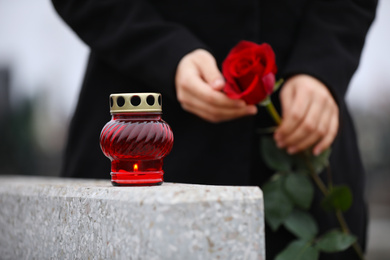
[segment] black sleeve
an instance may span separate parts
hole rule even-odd
[[[299,73],[303,73],[311,75],[317,78],[327,85],[335,97],[338,103],[343,102],[349,82],[357,68],[367,32],[375,16],[377,0],[316,0],[314,1],[308,1],[308,5],[303,19],[301,23],[299,34],[284,72],[285,77]]]
[[[165,89],[164,93],[170,95],[171,98],[175,98],[174,85],[174,80],[177,64],[184,55],[197,48],[208,49],[205,45],[186,29],[178,24],[166,22],[147,0],[52,0],[54,6],[58,13],[65,21],[90,48],[92,52],[121,73],[147,86],[159,84]]]

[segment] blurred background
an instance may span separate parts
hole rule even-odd
[[[42,175],[57,176],[60,168],[62,153],[66,139],[67,128],[76,103],[89,50],[66,25],[62,22],[53,9],[49,0],[20,0],[16,1],[0,0],[0,174]],[[390,159],[390,140],[387,136],[390,130],[390,32],[390,0],[380,0],[375,21],[369,32],[359,68],[350,85],[347,100],[356,124],[360,147],[367,172],[367,185],[366,196],[369,203],[370,214],[368,259],[382,260],[389,259],[390,251]]]

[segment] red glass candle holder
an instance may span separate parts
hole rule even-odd
[[[161,94],[155,93],[133,93],[131,94],[114,94],[110,95],[110,103],[112,119],[104,127],[101,132],[100,139],[100,145],[104,155],[111,160],[111,181],[114,186],[155,185],[162,184],[164,172],[162,168],[163,164],[163,158],[171,151],[173,144],[173,134],[171,129],[167,123],[161,119],[162,110],[161,107]]]

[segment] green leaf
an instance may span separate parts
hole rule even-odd
[[[280,79],[276,82],[275,83],[274,87],[273,92],[277,91],[282,85],[284,83],[284,79],[282,78]]]
[[[312,202],[314,194],[314,189],[313,184],[307,176],[300,174],[290,174],[292,173],[288,174],[287,175],[284,185],[285,188],[287,193],[295,204],[299,207],[303,208],[304,209],[308,209],[310,206]]]
[[[293,209],[293,204],[285,192],[282,186],[283,181],[285,176],[280,176],[277,178],[275,178],[271,181],[265,184],[262,188],[264,196],[264,200],[265,218],[272,230],[276,231],[279,227],[289,215]]]
[[[337,186],[333,187],[327,195],[326,195],[321,204],[324,210],[329,211],[335,211],[337,210],[346,211],[351,207],[353,199],[352,197],[352,193],[349,187],[344,185],[340,186]]]
[[[309,242],[304,241],[300,240],[296,240],[296,241],[291,242],[284,250],[277,255],[275,260],[317,260],[319,257],[319,251],[315,248],[311,246]]]
[[[267,96],[266,98],[262,100],[259,104],[260,106],[264,106],[264,107],[268,105],[271,101],[270,96]]]
[[[328,253],[332,253],[346,250],[348,248],[356,241],[356,237],[350,234],[347,234],[342,232],[338,230],[332,230],[327,233],[321,238],[319,240],[315,246],[318,250]]]
[[[284,225],[286,228],[288,230],[299,238],[302,239],[307,240],[307,241],[312,239],[317,235],[318,231],[317,223],[315,221],[313,217],[306,212],[299,210],[295,209],[284,222]]]
[[[322,172],[324,168],[328,166],[329,162],[329,157],[331,153],[331,149],[328,149],[324,151],[320,154],[321,155],[315,156],[311,153],[309,160],[312,165],[313,168],[317,174]]]
[[[287,153],[286,151],[277,147],[275,142],[272,138],[268,137],[263,137],[261,140],[260,144],[261,154],[264,161],[268,167],[276,171],[285,172],[291,171],[291,167],[292,163],[291,158]]]

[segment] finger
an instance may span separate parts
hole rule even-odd
[[[215,80],[211,83],[210,84],[210,85],[213,89],[218,91],[222,91],[225,86],[225,82],[226,83],[224,79],[222,77],[221,79],[217,79]]]
[[[282,110],[282,114],[283,116],[288,114],[289,110],[291,107],[295,95],[296,87],[292,86],[289,86],[292,84],[288,82],[286,82],[282,89],[280,93],[280,97]]]
[[[202,81],[198,79],[194,79],[193,82],[194,86],[189,85],[186,94],[187,98],[182,103],[186,104],[188,108],[191,108],[194,112],[198,111],[203,114],[204,113],[208,113],[212,117],[217,117],[222,116],[223,118],[228,117],[236,117],[235,114],[240,115],[252,114],[256,114],[257,110],[256,106],[248,106],[244,101],[240,100],[234,100],[229,98],[222,93],[214,90],[210,88],[207,84]]]
[[[288,153],[293,154],[304,150],[312,146],[320,141],[324,136],[327,130],[326,124],[329,124],[329,120],[328,115],[331,113],[324,113],[318,117],[320,118],[316,122],[308,123],[303,122],[302,127],[297,128],[297,132],[300,131],[295,138],[295,139],[290,142],[292,143],[286,144]]]
[[[330,147],[337,135],[338,130],[339,126],[339,122],[338,109],[335,114],[336,115],[332,117],[330,121],[330,125],[323,139],[315,146],[313,150],[313,154],[317,156],[323,152],[325,150]]]
[[[241,108],[236,108],[224,109],[213,107],[206,103],[194,103],[183,106],[184,109],[210,122],[215,123],[226,121],[245,116],[253,115],[257,113],[257,109],[256,106],[252,105]]]
[[[195,62],[191,59],[186,59],[179,64],[180,70],[177,74],[176,81],[177,97],[180,103],[192,102],[193,100],[200,99],[205,100],[211,104],[222,107],[242,107],[247,106],[243,100],[234,100],[229,98],[224,94],[212,88],[204,79],[201,75],[208,75],[209,79],[213,77],[208,68],[214,68],[214,75],[219,76],[219,71],[216,67],[214,58],[210,55],[208,56],[204,54],[203,49],[198,51],[203,55],[197,55],[196,58],[197,62]],[[213,83],[215,88],[223,88],[225,84],[224,79],[216,79]],[[199,66],[199,60],[204,60],[200,62],[206,66]],[[206,65],[210,63],[214,65]]]
[[[321,120],[324,120],[327,116],[328,112],[324,112],[322,104],[320,104],[317,102],[313,102],[308,110],[308,112],[305,118],[297,128],[284,140],[285,144],[288,148],[288,153],[295,153],[299,151],[303,150],[309,147],[318,141],[321,136],[320,135],[318,130]]]
[[[311,103],[311,99],[309,98],[308,97],[306,93],[302,91],[297,91],[294,97],[290,97],[291,100],[289,105],[289,109],[286,109],[285,115],[283,117],[283,122],[280,128],[280,132],[283,134],[289,133],[290,132],[298,126],[303,119],[306,114],[309,107]],[[287,97],[286,101],[289,98]]]
[[[328,131],[331,121],[334,116],[338,117],[338,111],[337,106],[334,101],[330,96],[319,93],[319,94],[315,96],[314,100],[307,116],[299,128],[302,129],[301,135],[296,138],[291,145],[288,149],[289,153],[293,153],[301,151],[310,147],[322,140]]]
[[[211,122],[219,122],[240,117],[241,116],[253,115],[257,113],[257,108],[254,106],[247,106],[243,100],[233,100],[227,97],[224,94],[211,89],[201,78],[193,76],[195,77],[189,77],[188,83],[183,86],[177,96],[184,110],[197,115],[202,118]]]
[[[290,109],[286,108],[283,116],[283,120],[281,126],[277,130],[275,134],[275,139],[280,147],[286,147],[286,140],[296,129],[301,123],[308,111],[311,101],[303,91],[299,92],[296,92],[295,97],[284,96],[282,100],[282,107],[284,103],[289,105]],[[292,101],[286,101],[290,99]]]
[[[203,50],[199,50],[197,58],[195,62],[201,77],[203,78],[205,82],[209,84],[213,89],[220,90],[224,87],[225,83],[224,79],[222,74],[218,68],[215,58],[208,52]]]
[[[221,113],[209,113],[207,114],[212,116],[207,120],[210,122],[217,123],[227,121],[247,116],[252,116],[256,114],[257,112],[257,107],[253,105],[252,105],[242,108],[225,110],[225,109],[220,110]]]
[[[223,93],[218,91],[216,91],[210,88],[202,87],[197,94],[199,94],[199,98],[203,101],[207,103],[211,106],[228,109],[229,108],[242,108],[246,106],[246,102],[240,99],[232,99],[228,97]]]
[[[226,95],[218,91],[213,90],[212,88],[199,77],[194,76],[189,78],[188,82],[183,85],[184,90],[187,96],[187,99],[181,101],[190,103],[195,102],[204,102],[211,106],[216,107],[228,109],[229,108],[242,108],[246,106],[246,103],[242,100],[236,100],[228,98]]]
[[[295,153],[306,149],[310,147],[324,139],[328,132],[334,130],[329,130],[330,128],[335,126],[332,123],[333,118],[337,118],[336,123],[338,122],[338,108],[333,99],[324,99],[320,98],[316,100],[314,104],[318,106],[317,112],[312,108],[313,113],[308,115],[309,120],[313,123],[306,124],[304,121],[303,126],[303,130],[307,132],[300,136],[301,140],[297,139],[295,144],[291,144],[291,145],[288,149],[288,153]],[[334,131],[337,133],[338,123]],[[314,154],[314,148],[313,151]]]
[[[203,50],[197,50],[184,57],[179,63],[175,79],[178,100],[184,109],[209,121],[215,122],[233,119],[241,116],[257,114],[257,108],[254,106],[247,106],[243,100],[234,100],[229,98],[223,93],[215,90],[221,89],[225,85],[222,76],[217,67],[215,60],[211,54]]]

